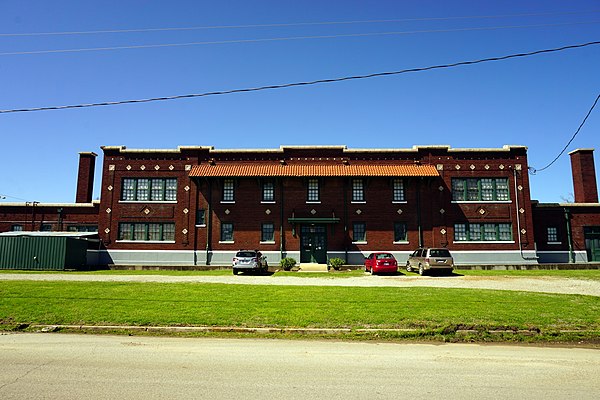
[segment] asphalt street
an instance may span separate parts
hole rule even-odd
[[[592,349],[521,346],[452,344],[405,344],[321,341],[289,341],[281,340],[180,338],[46,334],[2,334],[0,338],[0,399],[132,399],[177,398],[218,399],[437,399],[441,398],[470,399],[524,398],[531,399],[596,399],[600,389],[600,351]]]

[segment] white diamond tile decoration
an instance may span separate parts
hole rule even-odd
[[[143,210],[144,214],[148,215],[151,211],[147,208]]]
[[[229,215],[231,211],[228,209],[227,209],[223,212],[225,212],[225,214]]]
[[[519,185],[518,188],[519,191],[522,191],[523,190],[523,186],[521,185]]]
[[[471,164],[469,168],[472,170],[476,170],[474,169],[476,168],[474,164]]]
[[[182,232],[185,236],[188,232],[188,230],[184,228],[182,231]]]
[[[168,169],[172,171],[175,167],[173,165],[169,165]]]
[[[489,168],[491,167],[487,164],[483,167],[487,170],[491,169]]]
[[[265,214],[270,215],[271,214],[271,210],[270,209],[266,209],[265,212]]]
[[[456,170],[460,170],[461,168],[461,166],[457,164],[455,167]]]
[[[438,164],[437,163],[436,168],[438,171],[442,171],[443,169],[443,164]]]
[[[107,208],[106,211],[107,214],[110,214],[112,212],[111,208]]]
[[[191,165],[185,165],[185,171],[190,171],[192,167]]]
[[[190,211],[186,208],[184,208],[183,211],[184,214],[188,214],[189,212]]]
[[[442,215],[446,212],[445,209],[444,210],[443,208],[439,210],[440,214],[442,214]]]
[[[107,228],[103,231],[107,234],[111,231],[109,230],[111,229]]]
[[[482,215],[486,213],[486,210],[482,208],[477,211]]]
[[[160,167],[159,165],[155,165],[154,169],[157,171],[161,168]]]
[[[131,168],[131,165],[127,165],[126,168],[128,171],[131,170],[132,166]]]
[[[520,164],[515,164],[515,170],[520,171],[522,170],[522,165]]]
[[[398,209],[397,212],[399,215],[403,213],[402,209]]]
[[[359,215],[363,212],[359,209],[357,209],[356,212],[357,215]]]
[[[314,215],[318,212],[314,209],[313,209],[309,212],[313,215]]]
[[[108,191],[112,191],[113,190],[113,186],[111,185],[110,184],[107,188]]]
[[[448,232],[443,228],[440,230],[440,232],[443,236],[444,235]]]
[[[115,169],[115,165],[110,164],[108,169],[110,170],[108,171],[114,171]]]
[[[527,231],[524,229],[522,229],[521,232],[522,234],[526,234]]]
[[[186,185],[184,188],[184,189],[186,192],[190,190],[190,187]]]
[[[141,165],[140,168],[140,170],[144,171],[146,169],[145,165]]]
[[[438,188],[438,189],[441,193],[444,189],[444,187],[440,185]]]
[[[520,208],[519,211],[522,215],[525,211],[523,208]]]
[[[499,167],[500,170],[503,170],[505,167],[502,163]]]

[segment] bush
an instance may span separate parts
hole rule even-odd
[[[296,261],[295,259],[290,257],[286,257],[286,258],[281,259],[279,264],[285,271],[289,271],[296,265]]]
[[[339,258],[333,258],[329,259],[329,265],[335,269],[335,270],[339,270],[345,263],[345,262],[343,259]]]

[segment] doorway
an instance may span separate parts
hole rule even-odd
[[[303,225],[301,228],[301,238],[300,261],[302,263],[312,263],[327,264],[327,242],[326,227],[322,225]]]
[[[585,245],[589,263],[590,262],[600,262],[600,227],[584,227],[584,233]]]

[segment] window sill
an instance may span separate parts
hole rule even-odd
[[[514,241],[455,241],[457,240],[453,241],[453,244],[513,244],[516,242]]]
[[[119,200],[118,203],[127,204],[143,204],[147,203],[156,204],[177,204],[177,201],[166,200],[162,201],[141,200]]]
[[[220,204],[235,204],[235,201],[220,201]]]
[[[495,200],[489,201],[482,200],[478,201],[474,201],[458,200],[459,201],[454,200],[450,202],[453,204],[476,204],[480,203],[489,204],[509,204],[513,202],[511,200],[493,201]]]
[[[236,242],[234,241],[220,241],[217,243],[222,244],[233,244]]]
[[[206,226],[206,224],[203,224],[199,225],[195,225],[196,228],[205,228]]]
[[[351,204],[365,204],[368,202],[364,201],[351,201]]]
[[[261,201],[261,204],[276,204],[276,201]]]
[[[259,244],[264,245],[271,244],[275,244],[275,241],[260,241]]]
[[[321,204],[321,201],[306,201],[306,204]]]
[[[407,201],[392,201],[392,204],[407,204]]]
[[[548,245],[562,245],[562,242],[547,242]]]
[[[116,243],[131,243],[150,244],[173,244],[177,242],[173,241],[151,241],[133,240],[116,240]]]
[[[393,244],[404,245],[410,244],[409,243],[409,241],[394,241]]]
[[[369,243],[366,241],[353,241],[352,244],[357,244],[364,245]]]

